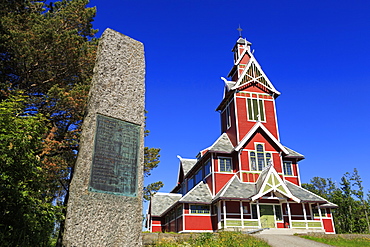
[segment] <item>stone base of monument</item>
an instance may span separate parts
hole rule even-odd
[[[71,185],[63,241],[63,246],[141,246],[143,169],[144,97],[145,89],[144,84],[145,68],[143,44],[108,28],[100,40],[92,84],[90,91],[86,117],[83,122],[80,148]]]

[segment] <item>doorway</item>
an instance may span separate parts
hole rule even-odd
[[[260,215],[261,227],[264,228],[275,228],[275,219],[273,205],[261,205],[261,204],[259,205],[260,211]]]

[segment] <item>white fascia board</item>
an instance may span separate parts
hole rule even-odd
[[[252,136],[257,130],[259,128],[261,128],[276,145],[286,154],[288,154],[289,153],[283,145],[273,136],[270,132],[261,122],[257,122],[247,134],[239,143],[234,149],[235,151],[239,151]]]
[[[279,95],[282,94],[278,91],[277,91],[269,79],[266,75],[257,61],[253,55],[251,55],[251,57],[247,65],[244,69],[241,75],[237,81],[235,85],[231,90],[233,90],[237,89],[240,85],[241,82],[248,70],[252,64],[253,62],[256,66],[260,71],[262,75],[263,76],[264,76],[267,81],[273,92]],[[267,87],[266,86],[260,83],[262,85],[265,87]]]
[[[263,195],[272,191],[277,191],[282,194],[296,202],[299,203],[302,201],[293,195],[288,188],[284,182],[280,177],[273,166],[271,166],[260,189],[260,190],[256,195],[251,198],[252,201],[254,201],[259,198],[263,196]],[[274,186],[270,189],[267,191],[263,192],[263,190],[265,187],[269,178],[272,173],[273,173],[278,180],[279,182],[279,184]],[[287,192],[288,193],[286,193],[276,188],[281,185]]]
[[[288,182],[293,185],[300,188],[301,189],[302,189],[307,192],[322,199],[324,201],[329,202],[329,201],[314,193],[300,186],[298,186],[295,184],[287,180],[284,181],[287,182]]]

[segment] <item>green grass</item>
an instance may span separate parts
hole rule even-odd
[[[155,246],[160,247],[173,247],[177,246],[190,247],[242,247],[266,247],[270,246],[263,240],[257,239],[252,236],[238,232],[221,232],[216,234],[210,233],[205,233],[199,234],[187,240],[166,240],[164,239],[157,242]]]
[[[304,235],[300,237],[311,240],[335,246],[352,247],[370,247],[370,240],[369,236],[356,236],[358,237],[351,235],[350,237],[346,237],[333,235],[320,235],[320,237],[316,235],[317,236],[309,235]]]

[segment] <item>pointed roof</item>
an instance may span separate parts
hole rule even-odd
[[[254,54],[250,54],[250,59],[243,72],[239,78],[235,85],[232,89],[239,89],[243,86],[249,85],[251,83],[255,83],[267,89],[273,93],[280,95],[280,92],[276,90],[272,83],[271,82],[263,71],[261,67],[253,55]]]
[[[288,152],[288,154],[284,157],[289,158],[294,158],[301,159],[301,160],[305,158],[304,155],[301,154],[285,146],[284,146]]]
[[[327,200],[307,190],[288,181],[285,181],[285,182],[287,186],[294,196],[298,198],[303,202],[310,202],[325,203],[329,202]]]
[[[266,133],[269,138],[287,155],[289,154],[288,150],[274,137],[271,133],[261,122],[257,122],[244,137],[234,149],[235,151],[239,151],[247,142],[259,128]]]
[[[184,174],[185,177],[186,175],[197,162],[199,160],[195,159],[188,159],[182,158],[182,157],[178,155],[177,158],[181,159],[180,160],[180,166],[182,167]]]
[[[160,216],[167,210],[183,196],[181,194],[169,193],[163,193],[159,192],[152,196],[150,203],[151,205],[151,215],[154,216]]]
[[[301,200],[293,195],[287,186],[282,179],[277,173],[272,164],[264,169],[257,181],[257,187],[256,185],[257,193],[251,199],[254,201],[266,194],[270,192],[278,192],[283,195],[299,203]]]
[[[192,189],[179,200],[179,202],[196,203],[203,203],[207,204],[211,203],[212,199],[212,195],[206,183],[200,182]]]
[[[220,198],[227,198],[231,199],[235,198],[242,199],[248,199],[253,196],[256,192],[255,188],[255,184],[246,183],[242,183],[236,175],[231,179],[230,179],[228,183],[218,192],[214,199],[215,200],[219,199]]]
[[[215,151],[230,153],[234,150],[234,147],[231,142],[227,134],[225,133],[223,133],[208,149],[208,150]]]

